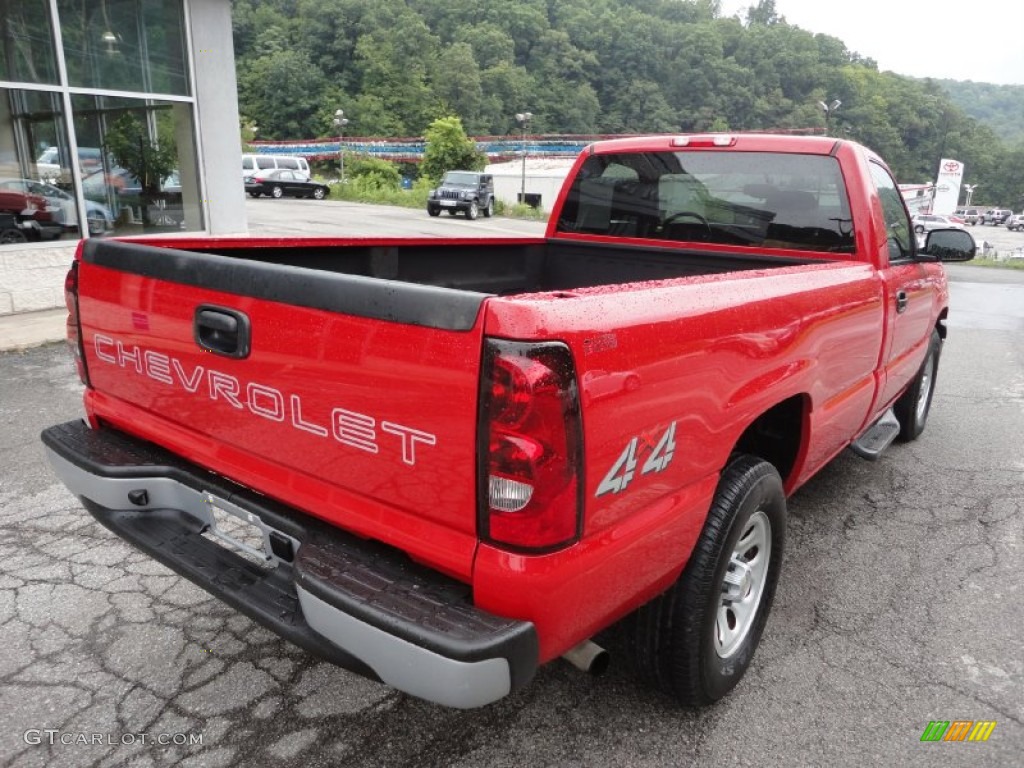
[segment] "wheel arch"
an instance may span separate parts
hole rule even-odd
[[[761,413],[746,427],[731,451],[730,457],[742,454],[756,456],[774,465],[788,490],[794,477],[805,449],[811,398],[805,394],[797,394],[779,402]]]

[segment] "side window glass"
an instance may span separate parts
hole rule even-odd
[[[898,187],[890,174],[882,167],[873,161],[869,165],[872,178],[878,192],[884,215],[890,262],[909,259],[914,251],[914,237],[912,227]]]

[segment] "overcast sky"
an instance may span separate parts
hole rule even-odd
[[[928,77],[1003,84],[1024,84],[1024,0],[989,0],[985,2],[913,2],[909,0],[860,0],[856,2],[834,3],[827,0],[775,0],[776,12],[791,24],[813,33],[827,34],[841,39],[848,49],[875,60],[879,69],[913,77]],[[723,15],[730,16],[738,12],[743,19],[753,0],[722,0]]]

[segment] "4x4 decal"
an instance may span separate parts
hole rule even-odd
[[[623,492],[634,479],[639,460],[647,456],[640,471],[641,475],[663,471],[673,459],[676,446],[675,439],[676,422],[672,422],[656,442],[646,434],[632,437],[629,442],[598,487],[595,496],[599,497],[605,494]]]

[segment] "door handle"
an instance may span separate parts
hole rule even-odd
[[[202,305],[196,308],[194,319],[194,339],[199,347],[207,351],[228,357],[239,358],[246,358],[250,351],[251,326],[248,316],[237,310],[209,305]]]
[[[896,293],[896,309],[897,313],[903,313],[907,308],[909,299],[906,291],[901,290]]]

